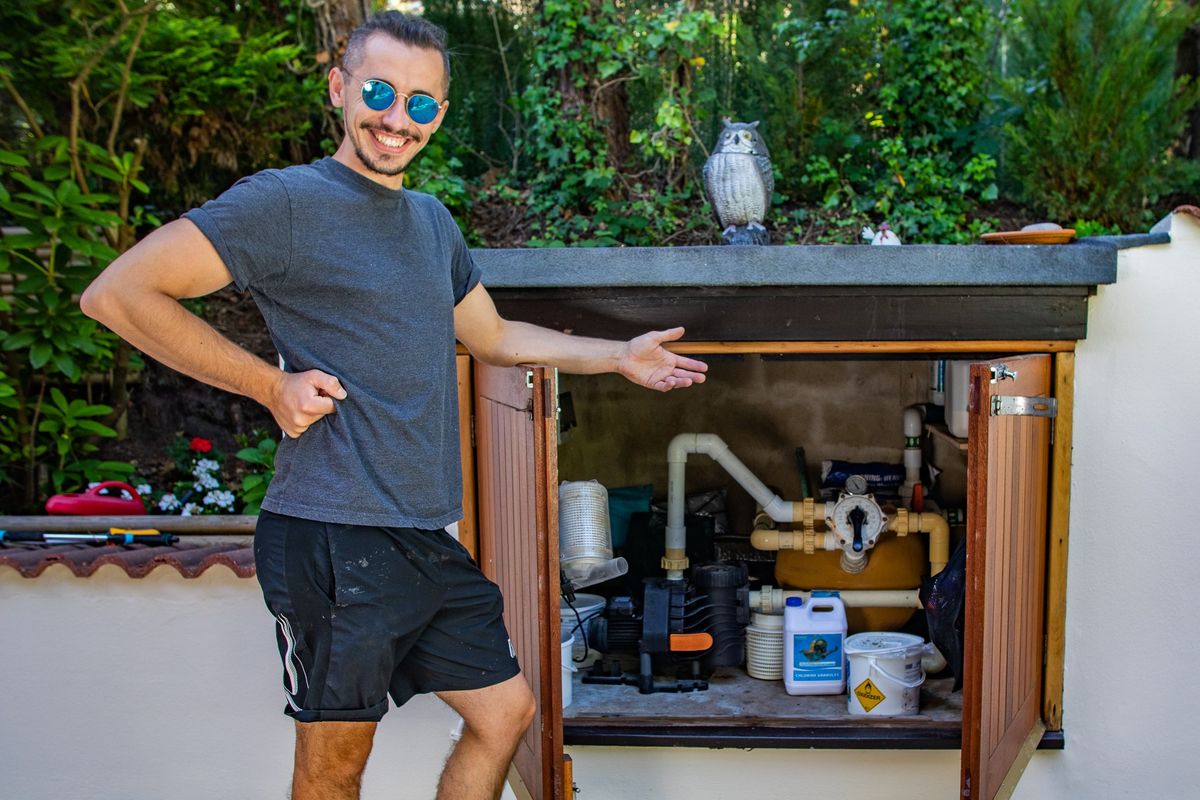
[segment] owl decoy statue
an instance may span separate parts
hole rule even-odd
[[[771,205],[774,183],[768,149],[757,129],[759,122],[736,123],[724,117],[723,129],[713,150],[703,168],[703,173],[706,195],[722,228],[722,238],[726,244],[769,244],[769,235],[763,224]]]

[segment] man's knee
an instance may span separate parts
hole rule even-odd
[[[315,778],[327,783],[350,787],[357,786],[371,750],[376,724],[368,722],[316,722],[296,724],[295,770],[297,778]]]
[[[443,693],[439,695],[451,705],[463,717],[466,728],[475,735],[483,739],[500,743],[514,742],[522,736],[531,723],[536,713],[536,701],[524,679],[519,675],[497,686],[466,692]]]

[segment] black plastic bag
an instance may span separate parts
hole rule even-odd
[[[919,593],[920,599],[925,610],[931,641],[945,657],[954,676],[954,691],[961,689],[963,682],[963,641],[966,558],[966,541],[965,536],[955,549],[944,569],[935,576],[923,581]]]

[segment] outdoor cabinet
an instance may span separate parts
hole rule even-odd
[[[1083,337],[1089,286],[879,287],[792,286],[763,288],[732,285],[708,288],[527,286],[488,285],[502,314],[582,335],[624,338],[650,329],[686,325],[689,335],[675,349],[692,354],[845,361],[869,369],[872,360],[970,359],[970,433],[965,453],[968,551],[965,662],[961,726],[925,725],[896,719],[793,720],[694,720],[656,732],[647,719],[564,720],[561,708],[557,509],[558,460],[557,375],[540,367],[496,368],[474,363],[471,411],[480,563],[504,591],[507,623],[522,667],[538,699],[538,713],[514,763],[534,798],[570,798],[570,764],[563,757],[564,736],[568,744],[628,744],[754,747],[962,747],[962,797],[993,798],[1018,775],[1035,747],[1062,747],[1061,701],[1074,342]],[[1054,397],[1056,416],[1008,415],[992,397]],[[895,437],[878,443],[895,451],[902,447],[898,407],[893,409]],[[993,370],[1002,363],[1015,378]]]

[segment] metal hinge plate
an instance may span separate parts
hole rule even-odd
[[[1057,400],[1051,397],[1033,397],[996,395],[991,398],[990,416],[1032,416],[1054,418],[1057,414]]]

